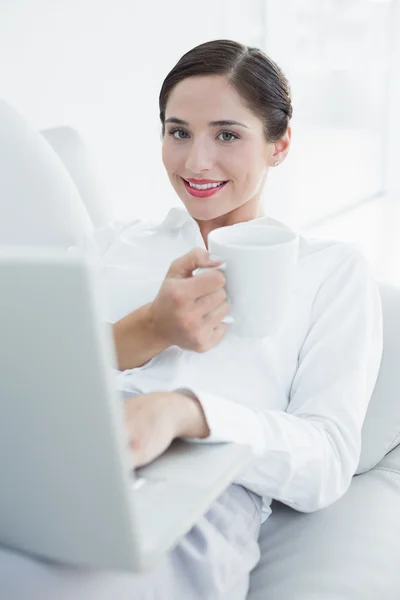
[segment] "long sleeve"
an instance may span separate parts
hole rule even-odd
[[[361,429],[379,370],[382,352],[382,323],[379,291],[369,271],[369,266],[363,257],[355,253],[346,257],[321,285],[314,299],[308,332],[299,351],[298,366],[292,383],[287,411],[253,409],[223,397],[205,393],[198,389],[187,390],[198,398],[202,405],[211,433],[206,442],[230,441],[251,445],[255,457],[236,482],[266,498],[274,498],[302,512],[310,512],[329,505],[345,493],[357,468],[361,447]]]
[[[130,274],[130,266],[126,251],[120,238],[127,231],[132,235],[139,233],[145,224],[139,220],[135,220],[128,223],[115,220],[107,225],[97,228],[88,235],[78,244],[67,249],[68,253],[74,255],[83,255],[93,271],[98,289],[102,302],[104,322],[111,326],[117,319],[108,306],[116,300],[112,297],[113,285],[107,279],[103,282],[102,278],[109,268],[113,273],[121,271],[127,280]],[[148,361],[145,365],[127,371],[123,371],[113,368],[115,378],[116,388],[123,396],[129,397],[140,394],[140,390],[135,388],[134,384],[131,380],[127,391],[126,386],[126,379],[131,375],[141,370],[152,361]],[[111,251],[111,259],[105,260],[105,256]],[[113,246],[117,241],[117,246],[113,253]],[[133,261],[132,272],[136,266]],[[124,293],[124,298],[129,295]],[[116,295],[119,301],[120,296]],[[129,311],[125,309],[125,314]]]

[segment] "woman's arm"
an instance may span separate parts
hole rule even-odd
[[[200,403],[196,399],[174,392],[155,392],[128,398],[124,403],[125,414],[128,431],[128,437],[134,466],[138,467],[148,464],[164,452],[175,438],[186,436],[202,438],[208,436],[210,432]]]
[[[229,306],[226,300],[226,293],[224,289],[225,279],[220,271],[213,269],[192,278],[192,272],[199,267],[217,267],[223,261],[211,259],[208,253],[202,249],[196,248],[185,255],[173,261],[162,284],[159,292],[153,301],[132,312],[114,324],[113,329],[119,371],[140,367],[168,347],[175,345],[181,348],[203,352],[215,346],[227,332],[227,326],[221,321],[229,312]]]
[[[192,278],[193,271],[200,267],[218,267],[223,262],[210,255],[205,249],[195,248],[186,254],[176,259],[172,262],[155,300],[131,312],[116,322],[111,318],[118,371],[125,371],[141,367],[170,346],[202,352],[210,349],[220,342],[227,330],[227,326],[221,321],[228,315],[229,309],[224,288],[225,278],[220,271],[213,269]],[[117,251],[114,246],[112,264],[107,261],[107,250],[118,242],[119,236],[128,230],[128,236],[132,240],[136,229],[135,246],[140,247],[141,232],[146,231],[144,224],[139,221],[128,224],[115,221],[109,225],[98,229],[76,246],[69,248],[68,252],[72,254],[84,255],[100,282],[104,272],[113,272],[113,264],[118,271],[118,254],[123,264],[126,250],[122,241]],[[111,278],[108,302],[112,305],[113,300],[112,277]],[[107,280],[101,284],[107,287]],[[130,276],[126,270],[126,277]]]
[[[171,345],[159,336],[154,326],[154,321],[151,317],[151,302],[130,313],[113,325],[113,332],[118,364],[118,369],[122,371],[139,367],[147,362],[167,348]]]
[[[346,491],[357,468],[361,447],[361,429],[379,370],[382,352],[382,329],[380,295],[365,260],[357,254],[352,254],[343,260],[321,286],[314,300],[310,329],[300,351],[298,367],[293,381],[287,413],[270,409],[255,410],[224,398],[195,389],[190,390],[202,405],[211,433],[205,442],[228,441],[249,444],[253,448],[255,459],[236,482],[265,497],[277,499],[300,511],[310,512],[331,504]]]

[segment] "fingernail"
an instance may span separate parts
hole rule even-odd
[[[209,254],[209,260],[213,262],[222,262],[222,259],[218,256],[214,254],[210,253]]]

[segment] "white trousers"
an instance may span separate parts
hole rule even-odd
[[[250,573],[259,561],[260,553],[257,541],[261,522],[261,498],[241,486],[232,484],[213,504],[209,510],[172,551],[151,571],[141,574],[121,572],[101,572],[64,566],[44,562],[0,548],[0,600],[245,600],[248,590]]]

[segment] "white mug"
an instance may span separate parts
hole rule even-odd
[[[297,234],[286,227],[272,226],[256,221],[215,229],[208,236],[208,250],[223,260],[224,264],[217,268],[223,270],[226,278],[226,291],[231,312],[224,322],[229,323],[231,332],[242,337],[262,338],[275,333],[283,320],[292,289],[295,270],[297,264],[299,239]]]

